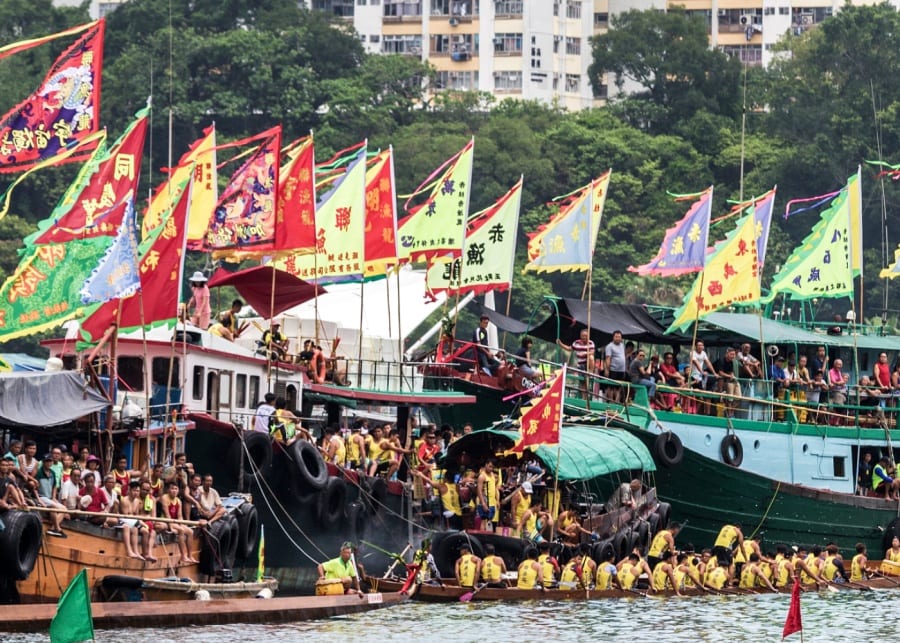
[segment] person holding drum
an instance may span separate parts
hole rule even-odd
[[[344,592],[362,594],[359,582],[359,576],[355,568],[352,551],[353,547],[352,543],[346,542],[341,546],[340,555],[317,566],[319,578],[316,584],[329,584],[337,580],[343,585]]]

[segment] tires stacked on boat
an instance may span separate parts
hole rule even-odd
[[[40,518],[34,513],[10,510],[0,515],[4,528],[0,533],[0,603],[18,603],[18,593],[15,582],[27,579],[35,566],[42,542],[43,532]]]

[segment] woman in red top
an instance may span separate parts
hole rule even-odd
[[[659,372],[663,378],[663,382],[668,386],[681,387],[685,386],[685,378],[679,371],[672,352],[666,352],[663,357],[663,361],[659,365]],[[677,397],[674,393],[661,393],[659,396],[663,401],[668,410],[674,409]]]
[[[168,530],[175,535],[176,540],[181,555],[180,564],[195,564],[199,562],[191,557],[188,543],[192,535],[192,529],[186,525],[175,523],[168,523]],[[178,484],[173,482],[168,485],[167,489],[167,493],[163,495],[161,500],[165,517],[177,520],[183,520],[182,509],[182,504]]]

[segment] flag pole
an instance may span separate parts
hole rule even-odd
[[[364,302],[365,286],[366,282],[365,277],[365,268],[364,266],[360,288],[360,298],[359,302],[360,306],[359,317],[358,342],[357,361],[357,384],[361,387],[362,369],[362,356],[363,336],[364,314]]]

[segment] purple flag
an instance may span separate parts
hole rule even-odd
[[[774,203],[776,188],[773,189],[755,201],[754,210],[754,217],[756,225],[758,262],[760,267],[764,265],[770,226]]]
[[[712,187],[700,194],[698,199],[682,219],[673,227],[668,229],[659,252],[650,262],[638,267],[629,266],[628,270],[642,275],[674,276],[702,270],[705,264],[713,188]]]

